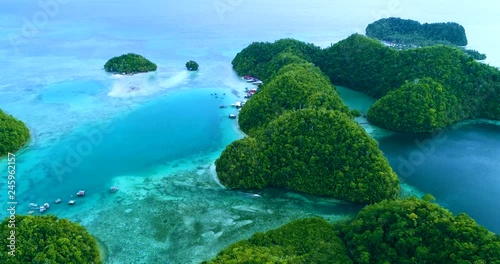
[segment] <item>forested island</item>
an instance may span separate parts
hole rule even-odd
[[[366,29],[366,36],[387,41],[396,43],[409,44],[424,46],[439,44],[449,44],[459,46],[466,46],[468,43],[464,27],[455,22],[439,23],[426,23],[422,24],[419,22],[414,20],[391,17],[389,18],[383,18],[368,25]]]
[[[482,54],[475,50],[469,50],[464,48],[468,43],[464,27],[455,22],[437,23],[421,23],[413,20],[391,17],[381,19],[368,25],[366,29],[366,36],[390,43],[394,46],[401,49],[436,45],[444,45],[455,46],[470,56],[477,60],[482,60],[486,59],[486,55]]]
[[[44,216],[33,216],[15,215],[15,220],[13,221],[8,217],[4,219],[0,226],[0,234],[5,242],[15,247],[4,246],[5,248],[0,255],[0,263],[7,264],[30,263],[92,263],[97,264],[102,263],[98,247],[97,240],[87,232],[85,228],[66,219],[59,219],[55,216],[50,215]],[[14,244],[8,239],[12,236],[14,239]],[[8,253],[13,251],[14,256]]]
[[[106,72],[122,74],[132,74],[148,72],[157,70],[157,65],[144,57],[140,55],[132,53],[128,53],[117,57],[113,57],[105,63],[104,68]]]
[[[271,43],[256,42],[241,51],[233,61],[234,69],[241,75],[251,74],[266,82],[241,110],[238,121],[241,128],[248,136],[227,146],[216,163],[216,171],[221,183],[232,189],[257,189],[275,187],[367,205],[354,219],[338,223],[330,223],[320,218],[300,219],[265,233],[257,233],[249,239],[238,242],[222,251],[208,263],[481,263],[500,263],[500,237],[486,230],[465,214],[454,215],[444,208],[431,202],[432,197],[398,199],[399,180],[376,143],[356,122],[353,117],[360,114],[349,109],[342,101],[332,83],[347,86],[380,99],[368,111],[367,118],[372,123],[391,130],[415,133],[425,133],[443,128],[465,119],[476,118],[500,119],[500,73],[498,69],[475,61],[460,50],[452,46],[436,45],[412,49],[398,50],[385,46],[375,39],[356,34],[325,49],[293,39],[284,39]],[[96,240],[81,225],[53,216],[28,216],[16,215],[16,259],[9,256],[7,250],[0,254],[0,263],[101,263]],[[22,122],[0,111],[0,156],[19,149],[29,140],[29,131]],[[130,53],[109,60],[104,67],[107,72],[130,74],[157,70],[157,66],[140,55]],[[12,234],[8,217],[0,226],[5,241]]]
[[[372,106],[368,115],[370,122],[390,130],[415,133],[428,132],[434,131],[463,120],[481,118],[500,120],[500,72],[497,68],[477,62],[459,50],[452,47],[439,45],[399,51],[388,47],[375,40],[361,35],[356,34],[323,50],[324,59],[319,64],[321,68],[330,78],[332,82],[352,88],[382,100]],[[408,89],[408,82],[418,83],[424,77],[426,85],[432,83],[434,90],[439,89],[436,85],[441,84],[443,92],[439,97],[448,97],[439,99],[435,97],[423,96],[429,89]],[[397,119],[408,124],[398,124],[381,122],[390,111],[392,116],[397,115]],[[415,114],[405,114],[408,101],[413,102]],[[384,100],[384,96],[391,96],[392,100]],[[437,108],[437,102],[444,105]],[[424,120],[437,120],[430,123]],[[389,91],[397,91],[389,95]]]
[[[195,61],[191,60],[187,62],[186,61],[185,67],[186,65],[187,70],[192,71],[197,71],[199,68],[199,64]]]
[[[334,87],[318,67],[301,57],[300,51],[313,47],[293,40],[281,40],[272,45],[269,50],[277,50],[268,62],[261,60],[254,67],[263,73],[262,78],[268,80],[258,93],[249,100],[242,109],[239,116],[240,128],[250,136],[234,142],[227,147],[215,164],[218,177],[225,186],[236,189],[260,189],[268,187],[282,187],[310,194],[326,196],[358,203],[372,203],[387,199],[395,199],[399,191],[399,181],[377,144],[353,119],[350,110],[344,105]],[[235,66],[241,61],[266,53],[260,51],[261,45],[252,45],[241,51],[235,59]]]
[[[266,82],[241,110],[238,123],[247,136],[228,145],[216,162],[216,171],[221,183],[232,189],[259,189],[272,186],[359,203],[369,204],[353,219],[333,224],[318,218],[296,220],[277,229],[255,234],[250,239],[238,242],[221,251],[215,258],[205,263],[482,263],[500,263],[500,237],[480,226],[465,214],[454,215],[444,208],[432,202],[434,198],[430,195],[419,198],[398,198],[398,181],[375,141],[353,120],[354,111],[349,110],[340,99],[332,83],[353,88],[380,99],[368,110],[367,117],[370,122],[391,130],[415,133],[423,133],[437,130],[468,118],[487,118],[500,120],[500,73],[498,69],[478,62],[457,48],[443,45],[401,50],[393,49],[369,37],[356,34],[325,49],[292,39],[284,39],[271,43],[254,42],[237,54],[232,63],[238,75],[253,75]]]
[[[293,221],[277,229],[255,234],[250,238],[236,243],[223,250],[213,259],[205,263],[336,263],[342,264],[355,263],[396,263],[400,264],[421,263],[500,263],[500,237],[478,225],[469,216],[462,214],[455,216],[447,210],[427,200],[413,198],[385,201],[363,208],[354,219],[333,224],[319,218],[301,219]]]
[[[11,116],[0,110],[0,158],[6,156],[9,152],[13,153],[17,151],[23,147],[29,141],[30,135],[29,130],[23,122]]]
[[[444,100],[438,100],[441,105],[437,106],[436,98],[430,98],[422,95],[429,89],[401,89],[407,91],[397,96],[401,102],[413,101],[416,107],[413,114],[403,116],[408,107],[393,100],[382,100],[373,106],[379,109],[370,111],[369,120],[375,124],[390,130],[415,133],[432,132],[463,120],[481,118],[500,120],[500,72],[497,68],[477,62],[469,56],[454,47],[440,45],[401,50],[392,49],[373,39],[359,34],[355,34],[323,50],[313,45],[290,39],[279,40],[273,43],[252,43],[234,58],[233,65],[237,73],[241,75],[249,74],[269,83],[271,77],[277,74],[280,68],[287,64],[310,62],[316,65],[328,76],[332,83],[352,88],[376,98],[381,98],[387,95],[390,91],[397,90],[409,82],[417,83],[420,79],[426,79],[420,86],[428,83],[441,84],[443,92],[440,97],[449,97]],[[389,111],[393,115],[397,115],[397,120],[408,124],[399,124],[380,122]],[[247,118],[240,118],[240,126],[245,131]],[[269,111],[264,111],[264,115],[273,115],[274,108]],[[247,111],[243,107],[241,115],[245,116]]]

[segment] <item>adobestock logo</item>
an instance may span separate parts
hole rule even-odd
[[[447,141],[448,137],[443,130],[441,130],[431,134],[431,137],[423,140],[415,139],[414,142],[418,149],[411,151],[407,157],[400,155],[398,158],[399,165],[397,167],[397,174],[401,177],[409,177],[415,172],[416,168],[424,164],[428,158],[433,155],[436,151],[438,145],[442,144]],[[458,128],[453,126],[452,129],[454,130]]]
[[[52,161],[50,165],[51,175],[55,175],[61,184],[64,180],[64,176],[71,176],[71,173],[81,165],[88,156],[92,155],[95,149],[108,139],[115,136],[116,124],[126,118],[133,108],[133,103],[131,100],[127,100],[124,107],[120,112],[125,114],[120,114],[117,116],[112,117],[100,124],[88,128],[76,136],[77,138],[72,145],[65,147],[63,158]]]
[[[38,3],[39,9],[30,17],[22,17],[22,25],[19,33],[13,33],[8,35],[8,39],[11,45],[15,52],[19,52],[20,45],[27,42],[31,39],[35,38],[41,31],[45,27],[50,23],[50,20],[58,15],[61,9],[61,6],[68,4],[71,0],[39,0]]]
[[[105,138],[105,136],[110,134],[114,131],[114,127],[112,123],[106,123],[102,125],[97,127],[96,127],[89,131],[85,131],[80,139],[72,146],[68,146],[65,150],[66,154],[64,158],[61,162],[57,161],[53,161],[51,165],[52,170],[56,175],[60,183],[64,180],[63,175],[71,173],[75,169],[82,163],[84,158],[92,154],[94,148],[101,144]]]
[[[221,23],[222,22],[224,21],[225,15],[227,12],[231,12],[235,10],[243,1],[244,0],[217,0],[213,2],[214,9],[219,17]]]
[[[403,8],[400,1],[398,0],[392,0],[388,1],[385,9],[377,11],[378,12],[372,12],[372,16],[375,20],[376,21],[383,18],[394,17],[401,13],[403,9]]]

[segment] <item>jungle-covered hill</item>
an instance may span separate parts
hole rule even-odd
[[[12,116],[7,114],[0,109],[0,157],[6,156],[9,152],[14,153],[23,147],[29,141],[30,135],[29,130],[23,122],[17,119]]]

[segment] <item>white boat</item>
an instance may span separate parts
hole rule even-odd
[[[229,117],[231,119],[235,119],[236,118],[236,114],[230,114]]]
[[[74,205],[75,203],[75,201],[73,200],[71,200],[67,203],[70,205]]]

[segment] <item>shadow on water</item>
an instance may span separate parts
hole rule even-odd
[[[466,212],[480,224],[495,232],[500,233],[500,177],[500,126],[484,122],[471,124],[467,123],[432,134],[418,135],[403,134],[399,133],[379,140],[380,146],[394,169],[402,181],[413,186],[426,193],[431,193],[437,198],[437,202],[455,213]]]

